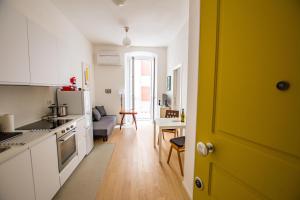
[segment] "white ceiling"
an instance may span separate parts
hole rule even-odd
[[[123,28],[125,25],[130,27],[129,34],[128,34],[132,41],[132,46],[167,46],[187,20],[188,12],[188,0],[127,0],[125,7],[118,7],[110,0],[52,0],[55,6],[57,6],[68,19],[84,34],[87,39],[96,44],[104,44],[121,45],[125,33]]]

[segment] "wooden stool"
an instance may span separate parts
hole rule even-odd
[[[185,151],[185,136],[181,136],[183,137],[172,138],[170,141],[171,145],[168,157],[167,163],[169,164],[170,159],[172,152],[173,148],[176,149],[178,157],[179,163],[181,173],[182,177],[184,175],[183,170],[180,154],[180,153]]]
[[[132,115],[135,125],[137,131],[137,127],[136,116],[137,112],[133,111],[120,111],[119,114],[122,115],[120,127],[120,131],[124,122],[124,119],[125,115]]]

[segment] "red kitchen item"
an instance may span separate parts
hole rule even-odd
[[[64,86],[60,89],[63,91],[76,91],[77,90],[76,81],[76,77],[71,77],[70,80],[71,85],[67,86]]]
[[[63,86],[62,89],[62,91],[73,91],[73,86]]]
[[[71,77],[70,79],[70,83],[73,85],[76,85],[76,77]]]
[[[76,81],[77,80],[76,77],[71,77],[70,79],[70,83],[71,83],[74,91],[76,91],[77,90]]]

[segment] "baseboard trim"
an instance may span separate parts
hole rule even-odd
[[[193,191],[189,191],[189,190],[184,180],[183,179],[182,184],[183,186],[188,195],[190,200],[194,199],[193,198],[193,193],[192,195]]]

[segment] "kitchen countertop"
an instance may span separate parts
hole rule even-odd
[[[11,139],[6,142],[2,142],[0,143],[0,147],[2,147],[9,146],[5,144],[8,143],[14,143],[22,142],[26,143],[22,145],[21,144],[17,145],[13,145],[7,150],[0,153],[0,164],[1,164],[6,161],[27,150],[51,136],[55,134],[56,134],[57,129],[58,129],[67,125],[74,122],[74,120],[77,121],[85,117],[83,116],[85,115],[69,115],[64,117],[60,117],[57,119],[71,119],[73,120],[57,128],[52,130],[30,131],[31,130],[22,131],[23,133],[22,135],[15,137]]]

